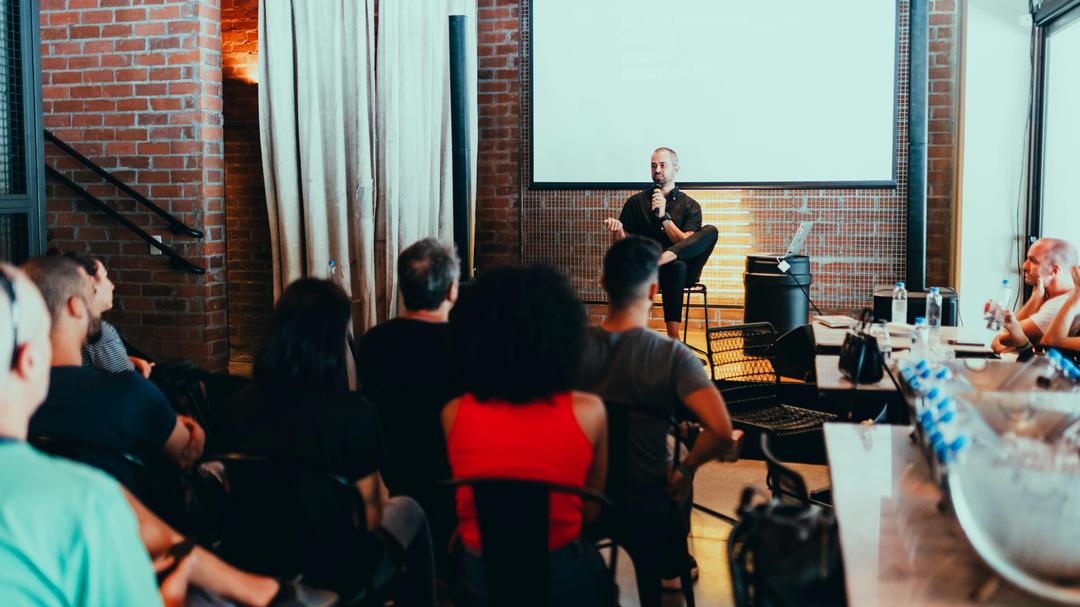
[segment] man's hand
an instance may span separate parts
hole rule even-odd
[[[677,502],[681,503],[686,500],[692,487],[693,479],[685,476],[674,466],[668,470],[667,477],[667,488],[669,496]]]
[[[1080,266],[1073,266],[1071,269],[1071,274],[1074,284],[1074,290],[1080,291]]]
[[[146,360],[135,356],[130,356],[128,357],[134,366],[136,371],[143,375],[145,378],[149,378],[153,367],[155,363]]]
[[[654,190],[651,203],[654,214],[661,217],[666,213],[666,198],[662,192],[658,190]]]
[[[1036,308],[1041,307],[1045,300],[1046,296],[1045,286],[1043,282],[1043,277],[1039,276],[1037,279],[1036,283],[1033,287],[1031,296],[1028,301],[1035,303]]]
[[[1003,329],[1008,335],[1007,339],[1003,340],[1008,346],[1019,347],[1025,345],[1029,341],[1020,324],[1011,310],[1006,310],[1004,314]]]
[[[604,224],[606,229],[611,232],[617,234],[623,232],[623,223],[618,219],[609,217],[604,219]]]
[[[724,451],[716,459],[725,462],[732,462],[737,461],[741,450],[743,438],[745,434],[741,429],[732,430],[730,438],[724,447]]]
[[[189,439],[188,444],[180,456],[179,463],[184,470],[189,470],[194,463],[202,456],[205,445],[205,432],[194,419],[188,416],[178,415],[178,418],[181,422],[189,431]]]

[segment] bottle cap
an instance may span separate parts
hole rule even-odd
[[[940,391],[937,387],[933,387],[928,391],[927,397],[931,400],[937,400],[940,395],[941,395]]]
[[[928,361],[924,359],[920,359],[916,364],[916,369],[920,370],[925,369],[928,365]]]
[[[1002,285],[1006,286],[1010,284],[1010,279],[1007,278],[1003,278],[1001,282]]]
[[[952,374],[951,370],[947,367],[942,367],[936,372],[935,377],[940,380],[948,380],[952,378]]]
[[[959,434],[954,440],[950,446],[950,450],[955,453],[967,446],[970,442],[968,436],[963,434]]]
[[[939,410],[945,410],[951,408],[954,404],[953,399],[947,397],[941,399],[936,405]]]
[[[897,287],[902,288],[906,285],[905,284],[903,281],[897,281],[896,284]]]
[[[926,318],[922,316],[919,316],[915,318],[915,325],[922,325],[926,324]]]
[[[939,288],[937,287],[931,287],[930,289],[930,293],[934,294],[938,294],[939,292]]]
[[[945,410],[938,419],[938,423],[949,423],[954,419],[955,415],[954,411],[950,410]]]
[[[328,264],[330,267],[334,267],[336,264],[336,260],[332,259],[330,259],[328,263]]]

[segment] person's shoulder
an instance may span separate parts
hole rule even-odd
[[[28,445],[23,448],[11,452],[6,456],[11,459],[4,461],[4,467],[33,478],[33,483],[37,490],[49,493],[61,492],[69,499],[73,496],[81,497],[104,494],[106,495],[119,494],[117,483],[105,473],[97,469],[81,463],[43,453]]]

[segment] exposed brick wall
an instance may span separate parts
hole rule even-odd
[[[477,24],[478,28],[478,124],[479,128],[476,205],[477,209],[475,246],[477,267],[482,269],[520,262],[520,165],[519,161],[521,132],[519,116],[521,87],[519,83],[521,66],[519,51],[521,13],[518,0],[478,0]]]
[[[170,234],[164,221],[59,155],[54,146],[46,145],[46,162],[61,169],[148,232],[161,235],[166,243],[208,272],[202,277],[171,269],[166,258],[149,255],[147,245],[51,179],[46,192],[47,225],[53,238],[51,243],[67,250],[85,250],[103,258],[117,286],[115,309],[109,316],[125,337],[153,356],[167,358],[187,357],[211,369],[223,369],[226,362],[226,329],[224,181],[221,122],[220,21],[218,0],[41,0],[41,41],[44,124],[58,136],[189,225],[205,232],[204,240]]]
[[[242,371],[252,363],[269,320],[273,304],[273,280],[269,230],[262,167],[258,114],[258,0],[224,0],[222,6],[222,47],[226,181],[227,267],[229,326],[229,361],[231,370]]]
[[[956,168],[957,151],[955,140],[957,127],[958,87],[957,25],[958,13],[955,0],[931,0],[931,11],[929,17],[930,39],[929,86],[928,192],[927,215],[927,285],[952,285],[950,258],[956,245],[952,237],[955,205],[954,177]]]
[[[572,269],[571,257],[595,259],[594,271],[576,267],[574,282],[588,300],[603,299],[595,280],[605,243],[592,229],[603,215],[617,211],[628,192],[575,191],[558,193],[529,191],[521,173],[529,164],[527,134],[521,127],[528,115],[522,99],[527,98],[527,77],[522,45],[527,42],[528,4],[525,0],[479,0],[479,136],[477,258],[480,269],[521,260],[520,247],[525,261],[546,261]],[[898,149],[898,188],[891,190],[756,190],[694,193],[707,206],[733,199],[753,214],[753,243],[758,249],[782,248],[798,220],[818,220],[808,246],[813,253],[814,299],[824,302],[825,311],[850,312],[863,305],[872,286],[903,278],[906,193],[906,40],[907,2],[902,3],[901,24],[904,28],[897,121]],[[928,283],[948,285],[952,213],[952,178],[955,162],[956,0],[931,0],[930,195],[928,206]],[[742,310],[715,310],[714,321],[738,321]],[[525,235],[519,229],[523,197]],[[559,211],[545,216],[543,208]]]

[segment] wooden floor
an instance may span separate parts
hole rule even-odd
[[[733,604],[726,555],[727,547],[726,543],[731,527],[728,523],[695,510],[692,518],[691,551],[700,566],[700,578],[695,585],[695,598],[698,604],[711,607],[721,607]],[[734,517],[739,496],[746,485],[754,485],[767,494],[765,487],[765,462],[745,460],[733,463],[709,463],[701,468],[695,478],[695,502],[701,505]],[[631,562],[624,554],[620,554],[618,576],[621,606],[626,607],[639,607]],[[811,490],[828,486],[829,482],[827,466],[790,464],[790,466],[802,474]],[[684,605],[681,593],[665,593],[664,607]]]

